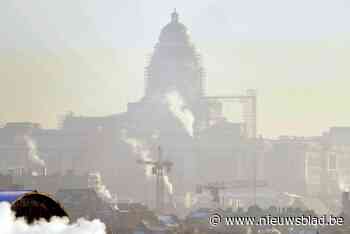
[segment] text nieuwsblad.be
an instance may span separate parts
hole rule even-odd
[[[248,216],[242,217],[237,216],[231,217],[225,217],[224,220],[226,225],[231,226],[240,226],[261,225],[284,226],[310,226],[308,225],[316,226],[320,225],[321,226],[325,226],[330,225],[328,226],[343,225],[344,223],[344,217],[335,216],[329,215],[331,216],[326,216],[326,215],[318,217],[308,216],[303,216],[305,215],[294,217],[285,217],[273,216],[269,215],[262,217],[246,217]]]

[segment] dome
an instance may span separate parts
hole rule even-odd
[[[159,40],[160,43],[172,44],[176,44],[187,43],[188,41],[187,29],[185,25],[179,22],[179,18],[178,14],[175,9],[174,11],[171,15],[171,22],[164,26],[160,33]]]

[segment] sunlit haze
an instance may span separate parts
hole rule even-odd
[[[179,13],[180,21],[186,25],[190,33],[191,39],[202,56],[207,79],[207,94],[239,94],[250,88],[256,88],[258,93],[258,133],[268,137],[283,135],[317,135],[333,126],[350,125],[350,111],[344,106],[350,97],[348,90],[349,83],[350,40],[350,6],[348,1],[342,0],[279,1],[275,0],[221,1],[206,0],[198,1],[153,1],[149,4],[146,0],[114,1],[50,1],[38,0],[34,1],[4,0],[0,4],[0,49],[0,104],[2,108],[0,118],[1,122],[30,121],[41,123],[44,127],[57,128],[58,116],[71,110],[80,115],[101,116],[125,111],[128,102],[140,100],[144,92],[144,68],[156,42],[160,30],[169,20],[170,13],[175,7]],[[237,118],[234,107],[226,111],[228,118]]]

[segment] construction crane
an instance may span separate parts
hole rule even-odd
[[[233,189],[247,188],[251,185],[249,180],[234,180],[236,181],[226,182],[218,182],[210,183],[202,185],[197,185],[196,192],[198,193],[202,193],[204,189],[205,190],[209,191],[211,195],[213,198],[213,202],[214,202],[219,206],[221,201],[220,198],[220,192],[224,190]],[[255,187],[267,187],[268,185],[266,181],[261,180],[257,180],[254,184]]]
[[[141,159],[137,160],[137,163],[145,165],[151,165],[152,167],[152,173],[156,178],[156,199],[155,197],[156,205],[156,211],[160,212],[161,214],[164,208],[164,183],[165,185],[164,178],[165,174],[169,174],[170,173],[173,166],[173,164],[171,161],[162,159],[162,150],[160,146],[158,148],[158,160],[154,161],[150,160],[143,160]]]

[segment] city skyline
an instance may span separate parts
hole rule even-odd
[[[45,23],[40,21],[45,11],[53,9],[41,2],[41,7],[23,11],[22,5],[15,3],[6,3],[10,13],[18,13],[13,15],[7,13],[2,24],[16,20],[17,24],[12,24],[8,38],[17,40],[2,39],[2,47],[0,76],[3,82],[0,95],[3,112],[0,116],[0,122],[27,121],[40,122],[44,127],[57,128],[57,116],[71,110],[79,115],[90,116],[115,114],[124,111],[128,102],[137,101],[143,94],[143,71],[158,35],[158,30],[168,21],[169,13],[172,9],[166,4],[162,4],[155,9],[144,4],[137,8],[135,16],[124,13],[115,18],[101,17],[101,13],[108,5],[94,9],[92,2],[79,11],[78,5],[73,5],[66,21],[56,19],[61,14],[54,15]],[[343,2],[337,1],[330,10],[339,12],[338,16],[331,18],[329,25],[319,21],[325,27],[316,27],[322,11],[316,10],[313,29],[308,34],[302,26],[298,32],[299,21],[289,23],[294,30],[287,30],[292,34],[283,36],[283,30],[279,31],[277,24],[270,21],[270,26],[265,26],[265,33],[260,30],[256,30],[258,21],[240,16],[235,19],[228,17],[229,12],[223,10],[224,6],[209,8],[215,3],[209,1],[201,3],[202,12],[200,17],[193,10],[195,6],[178,8],[183,23],[188,27],[192,40],[203,57],[203,64],[207,74],[207,94],[236,94],[243,93],[245,89],[254,88],[258,89],[258,133],[268,137],[276,137],[280,135],[319,135],[331,126],[349,126],[350,113],[342,105],[349,96],[347,91],[349,72],[347,68],[350,46],[347,39],[348,31],[340,25],[347,9],[337,11]],[[219,19],[210,16],[213,11],[225,13],[221,20],[227,19],[226,25],[218,28],[214,27]],[[116,20],[124,18],[130,22],[131,17],[136,19],[127,30],[122,28],[122,22]],[[72,27],[67,27],[70,16],[79,13],[76,21],[72,22]],[[133,2],[124,6],[127,12],[133,9]],[[96,28],[102,31],[96,33],[96,37],[90,38]],[[14,97],[10,89],[22,94]],[[105,13],[110,17],[114,16],[111,9]],[[66,5],[56,3],[61,10]],[[38,35],[34,34],[36,29],[43,31]],[[80,27],[85,25],[85,30],[77,31]],[[249,27],[244,27],[241,22],[246,22]],[[153,16],[152,12],[158,14],[159,19]],[[304,11],[311,8],[307,3]],[[236,116],[231,109],[230,116]],[[241,8],[247,10],[248,5]],[[321,4],[325,8],[326,2]]]

